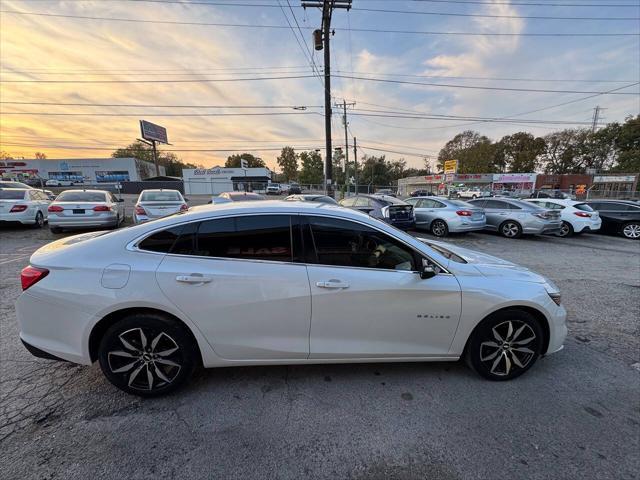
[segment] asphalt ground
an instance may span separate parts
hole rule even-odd
[[[199,370],[186,388],[165,398],[141,399],[118,391],[103,378],[98,366],[85,367],[34,358],[20,345],[13,303],[20,293],[19,273],[35,249],[58,237],[47,230],[12,227],[0,229],[0,473],[3,479],[91,478],[96,479],[145,478],[296,479],[308,478],[403,479],[639,479],[640,462],[640,243],[606,235],[582,235],[567,239],[540,237],[508,240],[489,233],[449,237],[447,241],[523,264],[551,278],[561,287],[568,314],[569,335],[563,351],[540,360],[526,375],[507,383],[485,382],[461,363],[384,364],[253,367]]]

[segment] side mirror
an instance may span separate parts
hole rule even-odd
[[[428,279],[432,278],[437,275],[437,273],[433,266],[434,265],[424,265],[421,271],[420,270],[420,275],[421,279]]]

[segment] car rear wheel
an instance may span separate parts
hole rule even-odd
[[[480,375],[490,380],[499,381],[511,380],[521,375],[531,368],[542,353],[543,339],[543,333],[540,324],[532,315],[527,312],[515,309],[510,309],[493,314],[478,325],[472,334],[467,344],[465,358],[468,365]]]
[[[34,228],[42,228],[44,225],[44,217],[41,211],[38,211],[35,218]]]
[[[636,222],[629,222],[624,224],[621,231],[623,236],[630,239],[640,239],[640,223]]]
[[[431,232],[434,236],[439,237],[443,237],[447,236],[448,232],[448,227],[446,223],[442,220],[434,220],[431,225]]]
[[[560,237],[569,237],[573,235],[574,234],[574,230],[571,224],[565,221],[562,221],[561,229],[557,235]]]
[[[499,226],[499,231],[501,235],[507,238],[519,238],[522,234],[522,228],[517,222],[513,221],[506,221]]]
[[[144,313],[130,315],[118,321],[107,330],[100,342],[98,356],[101,369],[108,380],[116,387],[128,393],[143,396],[156,396],[166,394],[179,388],[189,379],[195,367],[197,347],[188,331],[176,321],[158,314]]]

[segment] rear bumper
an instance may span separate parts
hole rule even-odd
[[[21,338],[21,341],[26,349],[34,356],[40,358],[46,359],[66,362],[67,360],[58,357],[45,351],[38,348],[30,344]]]
[[[561,229],[562,224],[560,220],[552,222],[544,221],[534,221],[526,223],[523,227],[523,233],[528,234],[552,234],[559,233]]]
[[[385,222],[397,228],[404,230],[415,228],[416,224],[417,223],[413,220],[393,220],[385,219]]]
[[[448,222],[449,228],[449,232],[454,233],[459,233],[484,230],[486,227],[486,220],[475,221],[469,220],[464,220],[461,218],[453,221]]]
[[[117,225],[117,214],[113,213],[108,215],[102,215],[98,217],[87,217],[83,218],[77,217],[63,217],[55,215],[49,215],[49,224],[51,227],[70,228],[101,227]]]
[[[5,223],[35,224],[36,210],[31,207],[23,212],[9,213],[4,213],[0,214],[0,222],[4,224]]]
[[[586,220],[588,221],[579,222],[573,225],[574,231],[575,233],[582,232],[594,232],[600,230],[602,222],[599,218],[598,221]]]

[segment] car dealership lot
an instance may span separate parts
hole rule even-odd
[[[197,372],[195,381],[176,395],[149,401],[123,394],[108,384],[96,366],[88,368],[33,358],[19,343],[13,303],[20,293],[19,272],[35,249],[56,237],[47,230],[0,229],[0,382],[0,446],[3,452],[3,470],[8,478],[94,477],[101,478],[148,478],[171,475],[195,478],[494,478],[634,478],[640,466],[638,455],[640,428],[640,372],[632,366],[640,362],[638,331],[640,276],[640,244],[614,236],[584,235],[566,239],[547,237],[510,240],[490,234],[455,236],[445,240],[523,264],[551,278],[561,287],[568,314],[569,335],[565,350],[548,358],[518,380],[504,383],[485,382],[460,364],[384,364],[230,368]]]

